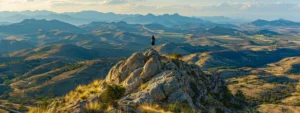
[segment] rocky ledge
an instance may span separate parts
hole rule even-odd
[[[185,103],[195,112],[240,112],[244,112],[247,108],[244,101],[232,95],[226,86],[224,80],[217,75],[213,74],[209,75],[203,72],[197,65],[189,64],[183,61],[176,59],[171,59],[166,56],[162,56],[156,51],[151,49],[143,53],[139,52],[135,53],[126,60],[118,63],[110,70],[105,80],[100,88],[104,89],[108,85],[115,85],[125,87],[125,93],[123,93],[121,98],[117,100],[117,107],[109,112],[141,112],[137,106],[148,104],[164,105],[174,103]],[[91,96],[84,100],[71,105],[63,105],[66,106],[73,106],[69,108],[64,108],[64,110],[71,109],[72,112],[84,112],[84,108],[86,104],[95,101],[101,101],[101,96],[104,90],[101,91],[98,96]]]
[[[125,61],[121,61],[112,68],[106,78],[106,83],[111,84],[122,85],[126,90],[126,96],[119,101],[120,105],[128,106],[139,105],[145,103],[164,103],[187,102],[189,106],[198,112],[208,109],[205,108],[210,100],[210,104],[214,104],[222,103],[220,99],[227,100],[226,98],[232,98],[227,101],[238,102],[232,97],[225,97],[227,92],[224,92],[225,84],[224,80],[215,74],[209,75],[205,74],[197,65],[189,64],[183,61],[177,60],[173,60],[163,56],[160,56],[158,52],[152,49],[151,49],[143,53],[135,53]],[[235,111],[220,104],[220,109],[225,109],[222,111]],[[217,108],[219,105],[212,105]],[[211,96],[213,95],[219,95],[217,96]]]

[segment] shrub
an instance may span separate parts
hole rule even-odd
[[[86,100],[88,98],[89,94],[88,92],[84,92],[86,93],[83,93],[78,97],[82,100]]]
[[[171,54],[170,54],[169,58],[171,58],[173,60],[178,60],[182,58],[182,55],[177,53],[173,53]]]
[[[18,109],[21,111],[27,111],[28,110],[27,107],[26,107],[22,104],[20,104]]]
[[[188,102],[184,102],[180,103],[176,102],[177,103],[169,104],[168,110],[176,113],[194,113],[195,111],[189,106]]]
[[[241,90],[237,90],[236,95],[235,93],[235,97],[239,98],[237,99],[245,100],[245,96],[243,92]]]
[[[227,102],[231,100],[232,96],[233,96],[231,92],[228,88],[227,86],[223,86],[221,89],[224,94],[223,95],[223,101],[226,101]]]
[[[84,108],[84,113],[104,113],[105,112],[105,108],[108,107],[106,105],[99,102],[89,102],[91,103],[87,103]]]
[[[72,91],[69,93],[64,97],[64,101],[67,102],[71,102],[76,100],[76,96],[77,98],[78,96],[80,94],[75,91]]]
[[[65,71],[69,71],[81,68],[81,67],[86,66],[84,64],[80,63],[76,63],[67,65],[66,64]]]
[[[77,92],[79,93],[83,93],[86,88],[85,86],[79,85],[76,89]]]
[[[216,113],[225,113],[225,111],[224,110],[220,108],[216,108]]]
[[[92,84],[93,87],[96,88],[100,87],[103,83],[103,81],[99,80],[95,80]]]
[[[14,107],[13,104],[7,103],[9,104],[5,104],[5,106],[7,106],[9,108],[13,108]]]
[[[107,103],[111,103],[118,99],[119,99],[123,96],[125,92],[125,88],[120,86],[114,85],[107,85],[103,93],[100,97],[102,101]]]
[[[296,106],[300,106],[300,100],[299,99],[292,105]]]
[[[146,84],[142,84],[141,87],[143,90],[147,88],[147,85]]]

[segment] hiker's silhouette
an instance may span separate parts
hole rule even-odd
[[[155,44],[155,36],[153,35],[152,34],[151,41],[152,48],[154,48]]]

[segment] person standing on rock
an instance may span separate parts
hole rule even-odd
[[[154,49],[155,43],[155,36],[153,34],[151,38],[152,49]]]

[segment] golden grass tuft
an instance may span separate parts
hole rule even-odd
[[[101,86],[105,83],[104,80],[97,80],[87,85],[79,85],[74,91],[70,91],[68,94],[67,93],[63,99],[62,103],[64,104],[71,103],[75,103],[81,100],[85,100],[89,98],[90,97],[99,95],[101,91],[102,91]],[[58,112],[57,109],[61,107],[53,107],[46,105],[48,106],[38,106],[40,107],[30,109],[28,113],[53,113]],[[96,107],[103,106],[101,103],[99,103],[93,102],[95,103],[90,103],[86,105],[88,112],[85,113],[100,113],[98,112],[94,112],[92,111],[97,111]]]
[[[173,53],[169,55],[169,58],[173,60],[179,60],[183,57],[182,56],[181,54]]]
[[[160,105],[154,104],[144,104],[139,107],[139,111],[142,113],[172,113],[174,112],[168,111],[166,111],[159,106]]]
[[[84,109],[84,113],[102,113],[106,111],[107,106],[106,105],[99,102],[91,102],[86,104]]]
[[[104,82],[103,80],[97,80],[95,81],[91,84],[91,85],[96,88],[100,87]]]
[[[183,102],[179,103],[175,102],[177,103],[165,104],[167,105],[151,104],[142,104],[138,109],[140,112],[145,113],[175,113],[173,112],[178,113],[195,113],[195,111],[187,104],[189,103]]]
[[[83,93],[86,88],[86,86],[80,85],[76,88],[76,91],[79,93]]]
[[[36,107],[38,108],[33,108],[28,111],[28,113],[56,113],[57,111],[58,110],[54,107]]]
[[[147,88],[147,85],[146,84],[142,84],[141,87],[143,90]]]
[[[65,96],[64,98],[65,102],[73,102],[79,100],[84,100],[88,98],[89,96],[99,94],[102,90],[100,88],[101,86],[104,82],[104,80],[97,80],[92,83],[88,85],[80,85],[74,90],[76,91],[72,91]]]

